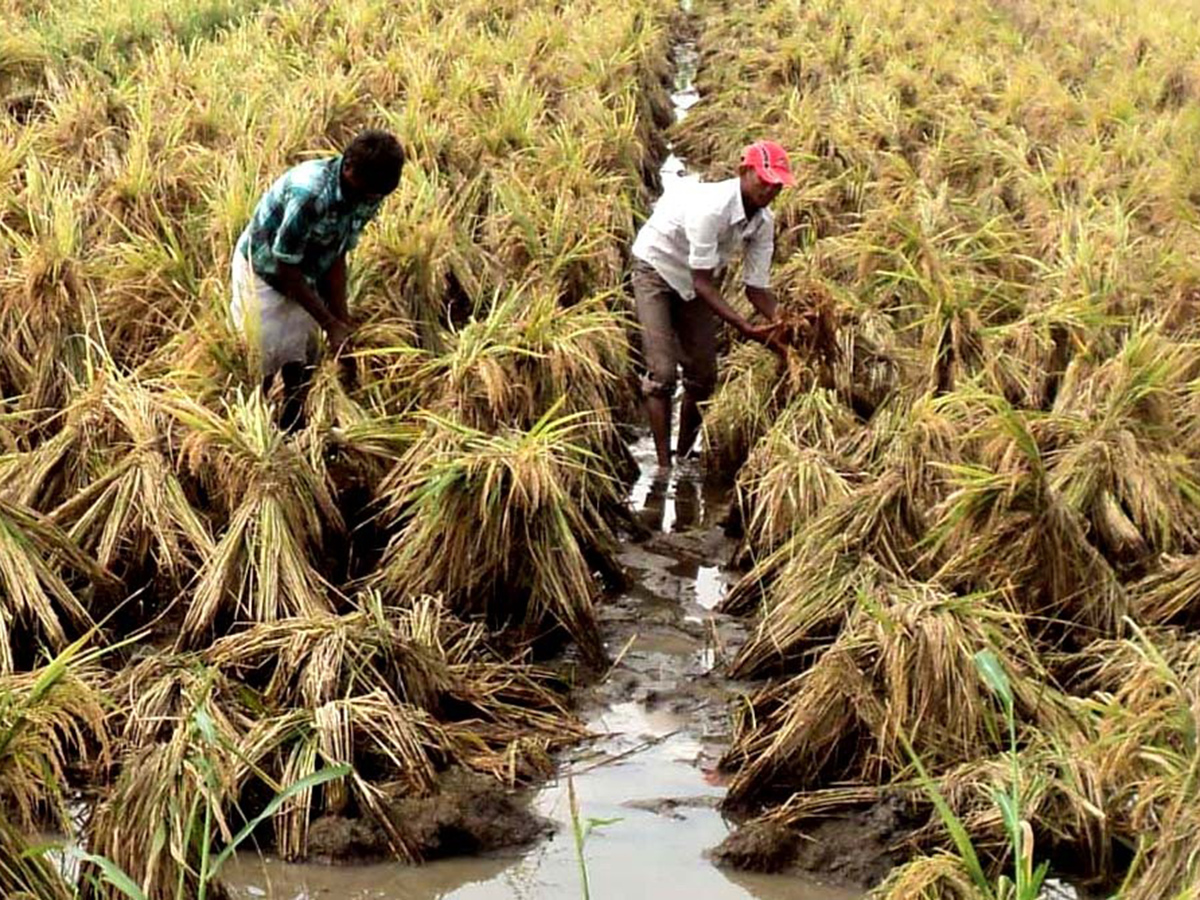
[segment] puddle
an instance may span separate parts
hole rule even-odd
[[[672,46],[672,60],[674,68],[674,90],[670,97],[676,122],[682,121],[688,111],[701,100],[693,82],[699,62],[699,52],[694,41],[682,40]],[[661,179],[664,193],[676,187],[680,182],[699,181],[698,176],[688,173],[684,160],[675,154],[672,149],[660,169]],[[685,12],[691,12],[691,3],[685,0],[680,5]]]

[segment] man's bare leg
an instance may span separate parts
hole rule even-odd
[[[702,420],[699,403],[690,391],[685,388],[681,402],[679,434],[676,452],[676,457],[682,459],[690,452],[699,432]]]
[[[650,427],[654,440],[658,464],[663,467],[671,467],[670,444],[671,418],[671,397],[649,394],[644,398]]]
[[[289,433],[295,433],[304,427],[304,408],[307,397],[312,368],[302,363],[290,361],[281,368],[280,373],[283,383],[283,400],[280,418],[280,428]]]

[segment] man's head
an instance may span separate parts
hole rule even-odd
[[[787,155],[781,145],[771,140],[761,140],[744,147],[739,172],[743,197],[757,210],[768,206],[775,198],[783,186],[794,186],[796,182],[791,172]]]
[[[376,202],[394,191],[398,185],[405,158],[404,152],[399,142],[391,133],[376,129],[369,129],[358,134],[344,150],[342,165],[342,193],[353,202]]]

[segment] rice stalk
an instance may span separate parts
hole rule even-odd
[[[1082,632],[1091,637],[1116,633],[1127,607],[1127,595],[1108,562],[1089,541],[1085,522],[1054,487],[1034,429],[1034,420],[1012,409],[1001,398],[983,397],[994,415],[980,429],[982,463],[947,467],[957,487],[934,511],[936,521],[928,542],[928,553],[947,553],[937,578],[997,588],[1011,585],[1025,612],[1049,619],[1068,633]]]
[[[89,851],[110,861],[125,871],[149,898],[198,897],[202,864],[210,842],[227,842],[233,837],[234,823],[229,816],[247,776],[247,764],[256,762],[241,750],[252,721],[238,702],[233,687],[216,673],[185,660],[150,659],[125,676],[117,691],[150,689],[128,720],[125,733],[131,742],[122,758],[119,778],[89,817],[85,830]],[[98,900],[117,900],[123,895],[113,886],[99,882],[83,893]],[[208,896],[225,896],[219,883],[207,885]]]
[[[921,514],[907,501],[905,484],[899,474],[891,470],[872,481],[856,485],[842,499],[834,501],[737,582],[719,607],[722,611],[735,614],[747,612],[761,596],[767,614],[789,617],[792,604],[806,605],[811,596],[816,605],[838,601],[834,598],[847,596],[837,584],[867,556],[897,575],[912,571],[917,562],[916,547],[924,532]],[[763,623],[758,632],[760,640],[748,642],[734,668],[741,672],[751,656],[762,652],[762,639],[781,647],[787,643],[764,638],[772,627]]]
[[[776,410],[777,366],[775,357],[759,345],[746,343],[735,347],[724,359],[717,388],[704,411],[702,438],[706,468],[724,477],[732,477],[746,460],[755,444],[767,433]]]
[[[86,607],[68,580],[71,571],[105,584],[110,577],[97,563],[80,550],[61,529],[29,509],[0,497],[0,657],[0,674],[11,674],[18,666],[27,664],[42,644],[57,652],[67,647],[69,633],[84,631],[93,624]]]
[[[78,445],[69,453],[70,458],[91,457],[92,482],[59,504],[48,516],[84,551],[93,555],[102,566],[114,572],[120,567],[136,571],[150,563],[178,589],[196,569],[199,561],[212,554],[215,545],[205,522],[192,505],[177,475],[163,436],[169,429],[169,421],[151,391],[133,382],[124,380],[107,382],[97,401],[100,405],[78,435]],[[86,434],[93,428],[100,434]]]
[[[981,890],[975,883],[961,859],[951,853],[944,852],[931,856],[919,856],[894,869],[882,884],[872,890],[869,896],[874,900],[953,900],[991,900],[991,895]]]
[[[738,767],[729,792],[729,804],[742,804],[782,792],[811,790],[835,780],[871,784],[906,769],[908,759],[900,738],[913,734],[915,751],[933,768],[978,753],[980,747],[997,747],[1000,736],[975,671],[974,655],[981,649],[993,649],[1011,663],[1021,713],[1037,723],[1054,722],[1054,704],[1043,704],[1045,676],[1020,616],[983,597],[957,597],[934,586],[890,577],[871,589],[859,589],[838,635],[805,672],[777,685],[764,688],[751,701],[752,714],[743,714],[724,764]]]
[[[380,760],[405,793],[424,794],[432,789],[445,740],[437,723],[423,709],[396,702],[381,690],[329,702],[311,710],[293,714],[287,728],[296,738],[282,765],[282,783],[294,783],[316,771],[318,761],[327,765],[352,764],[369,756]],[[379,790],[361,775],[361,766],[351,773],[349,792],[343,785],[324,790],[322,813],[344,814],[353,794],[361,809],[371,813],[387,830],[392,849],[397,857],[412,862],[419,861],[419,851],[406,843],[395,827],[388,827],[389,820]],[[303,858],[307,853],[308,826],[318,808],[311,791],[302,792],[284,804],[274,818],[279,852],[286,859]]]
[[[455,421],[427,415],[428,434],[414,446],[380,488],[389,501],[384,514],[396,527],[373,583],[388,597],[412,597],[443,591],[451,607],[465,614],[483,614],[493,623],[525,621],[535,629],[548,620],[557,621],[594,661],[602,658],[593,606],[599,594],[588,553],[605,553],[613,540],[600,510],[616,502],[615,484],[600,460],[586,447],[586,431],[592,427],[591,417],[559,414],[556,406],[527,431],[504,431],[492,436]]]
[[[182,646],[195,646],[221,622],[240,616],[252,622],[270,622],[294,616],[313,616],[332,610],[329,585],[317,566],[326,532],[342,531],[342,519],[324,482],[277,427],[269,407],[257,393],[247,399],[238,398],[222,415],[182,397],[169,400],[169,410],[189,431],[181,449],[188,466],[206,483],[216,502],[229,509],[229,520],[213,552],[200,569],[179,636]]]

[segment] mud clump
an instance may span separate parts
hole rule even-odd
[[[884,801],[862,812],[823,821],[807,833],[796,859],[796,865],[806,871],[827,873],[846,883],[867,887],[877,885],[894,866],[904,859],[891,851],[910,829],[897,802]]]
[[[779,873],[791,867],[798,855],[800,838],[797,834],[785,826],[770,822],[757,821],[746,824],[729,835],[710,855],[718,865],[740,870],[768,873]]]
[[[355,863],[380,857],[387,852],[386,836],[376,823],[368,820],[349,818],[338,815],[326,815],[312,821],[309,831],[308,844],[310,857],[315,860],[330,863]]]
[[[473,854],[529,844],[553,829],[548,822],[530,811],[522,801],[489,777],[456,769],[448,772],[440,779],[437,792],[428,798],[400,797],[387,803],[388,820],[405,844],[423,860]],[[352,818],[330,815],[314,821],[309,832],[310,855],[314,859],[331,863],[358,863],[391,857],[387,831],[372,817]]]
[[[878,884],[894,866],[904,860],[892,850],[912,831],[913,823],[906,817],[903,803],[896,797],[852,814],[823,820],[803,832],[766,820],[751,821],[734,832],[710,854],[716,863],[740,870],[773,873],[794,869],[834,879],[844,883],[865,888]]]

